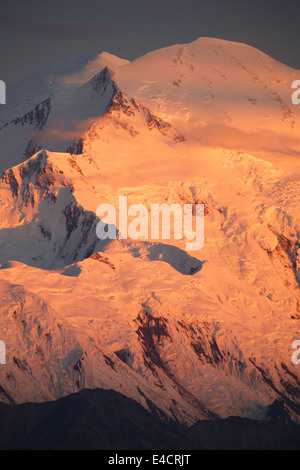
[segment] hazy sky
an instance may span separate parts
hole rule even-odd
[[[0,59],[0,79],[6,81],[8,88],[39,68],[68,56],[89,56],[106,50],[119,56],[131,60],[149,51],[177,43],[185,43],[193,41],[201,36],[206,36],[243,42],[255,46],[279,60],[300,70],[300,0],[109,0],[105,1],[99,0],[1,0],[0,9],[0,38],[1,42]]]

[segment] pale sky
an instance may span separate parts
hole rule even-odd
[[[202,36],[214,37],[246,43],[262,50],[277,59],[300,70],[300,2],[296,0],[130,0],[53,0],[49,1],[33,0],[0,1],[0,39],[1,43],[0,58],[0,79],[5,81],[9,88],[36,70],[71,55],[87,57],[99,53],[104,50],[130,60],[138,57],[149,51],[174,44],[191,42]]]

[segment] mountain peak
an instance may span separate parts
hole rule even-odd
[[[111,64],[109,65],[122,66],[130,63],[130,61],[125,59],[123,59],[115,55],[105,51],[104,51],[98,55],[98,58],[100,58],[105,61],[106,61]]]
[[[118,57],[114,55],[104,51],[97,55],[90,58],[74,70],[61,77],[61,81],[65,83],[81,84],[85,83],[90,80],[98,73],[103,69],[107,67],[113,70],[117,68],[121,67],[130,63],[129,61]]]

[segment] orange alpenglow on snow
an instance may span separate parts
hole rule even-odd
[[[0,185],[0,248],[1,338],[6,344],[7,364],[0,367],[1,400],[12,403],[53,400],[84,388],[114,389],[148,407],[150,402],[162,413],[185,424],[215,417],[241,416],[260,419],[265,417],[269,405],[279,397],[295,420],[300,414],[299,392],[300,367],[292,363],[291,344],[299,339],[300,299],[300,211],[299,188],[300,164],[300,107],[292,103],[292,84],[300,78],[300,71],[287,67],[250,46],[215,39],[201,38],[191,44],[177,45],[152,52],[130,63],[104,52],[76,69],[70,63],[44,77],[39,75],[15,88],[8,106],[0,108],[0,165],[3,175]],[[202,250],[187,252],[185,239],[158,240],[130,239],[99,240],[96,231],[99,220],[96,213],[98,205],[107,204],[117,208],[122,195],[128,197],[128,205],[139,204],[151,209],[152,204],[204,205],[205,239]]]

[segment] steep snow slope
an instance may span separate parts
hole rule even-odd
[[[0,169],[6,169],[29,158],[40,149],[51,146],[51,150],[65,151],[70,144],[89,129],[95,118],[104,114],[115,92],[115,86],[111,79],[107,66],[112,71],[117,67],[130,63],[107,53],[102,53],[96,57],[76,64],[65,63],[29,78],[12,90],[9,105],[0,110],[0,143],[3,155],[0,159]]]
[[[136,400],[153,411],[189,424],[204,418],[234,415],[264,418],[269,404],[280,398],[295,420],[300,412],[299,393],[300,369],[291,363],[291,344],[299,335],[300,303],[300,246],[299,185],[300,165],[297,156],[299,133],[299,110],[292,108],[294,125],[283,113],[290,91],[289,82],[297,73],[248,46],[201,38],[191,45],[177,46],[154,52],[132,63],[114,63],[115,69],[96,70],[97,62],[61,74],[63,84],[52,92],[50,112],[45,123],[43,112],[30,113],[0,129],[1,160],[4,171],[0,187],[0,282],[3,301],[0,307],[0,337],[7,345],[7,365],[0,368],[0,391],[3,402],[14,402],[51,400],[85,388],[112,388]],[[117,206],[120,195],[127,195],[129,204],[178,203],[205,203],[205,245],[201,251],[185,252],[185,241],[119,240],[104,244],[96,239],[96,210],[99,204],[108,202]],[[39,151],[24,162],[23,147],[29,131],[39,121],[34,139],[50,149]],[[205,100],[204,78],[211,75],[216,97],[209,105]],[[70,133],[61,126],[62,141],[52,132],[58,119],[68,123]],[[219,130],[210,126],[217,123],[233,131],[225,143]],[[188,70],[191,75],[176,86],[177,74]],[[213,139],[205,140],[200,128],[211,128]],[[252,136],[239,142],[235,138],[237,130]],[[222,117],[225,108],[232,120],[226,123]],[[257,107],[245,99],[259,100]],[[244,149],[251,147],[251,139],[256,141],[252,151]],[[277,90],[280,101],[269,90]],[[64,153],[54,152],[60,144]],[[271,146],[269,135],[275,136]]]
[[[220,145],[246,150],[285,151],[286,153],[299,152],[299,122],[300,110],[291,103],[292,82],[299,77],[297,71],[277,62],[265,54],[247,45],[209,38],[201,38],[190,44],[173,46],[152,52],[117,70],[116,75],[117,82],[122,89],[148,106],[153,112],[182,130],[188,137],[209,145],[215,146],[216,138]]]

